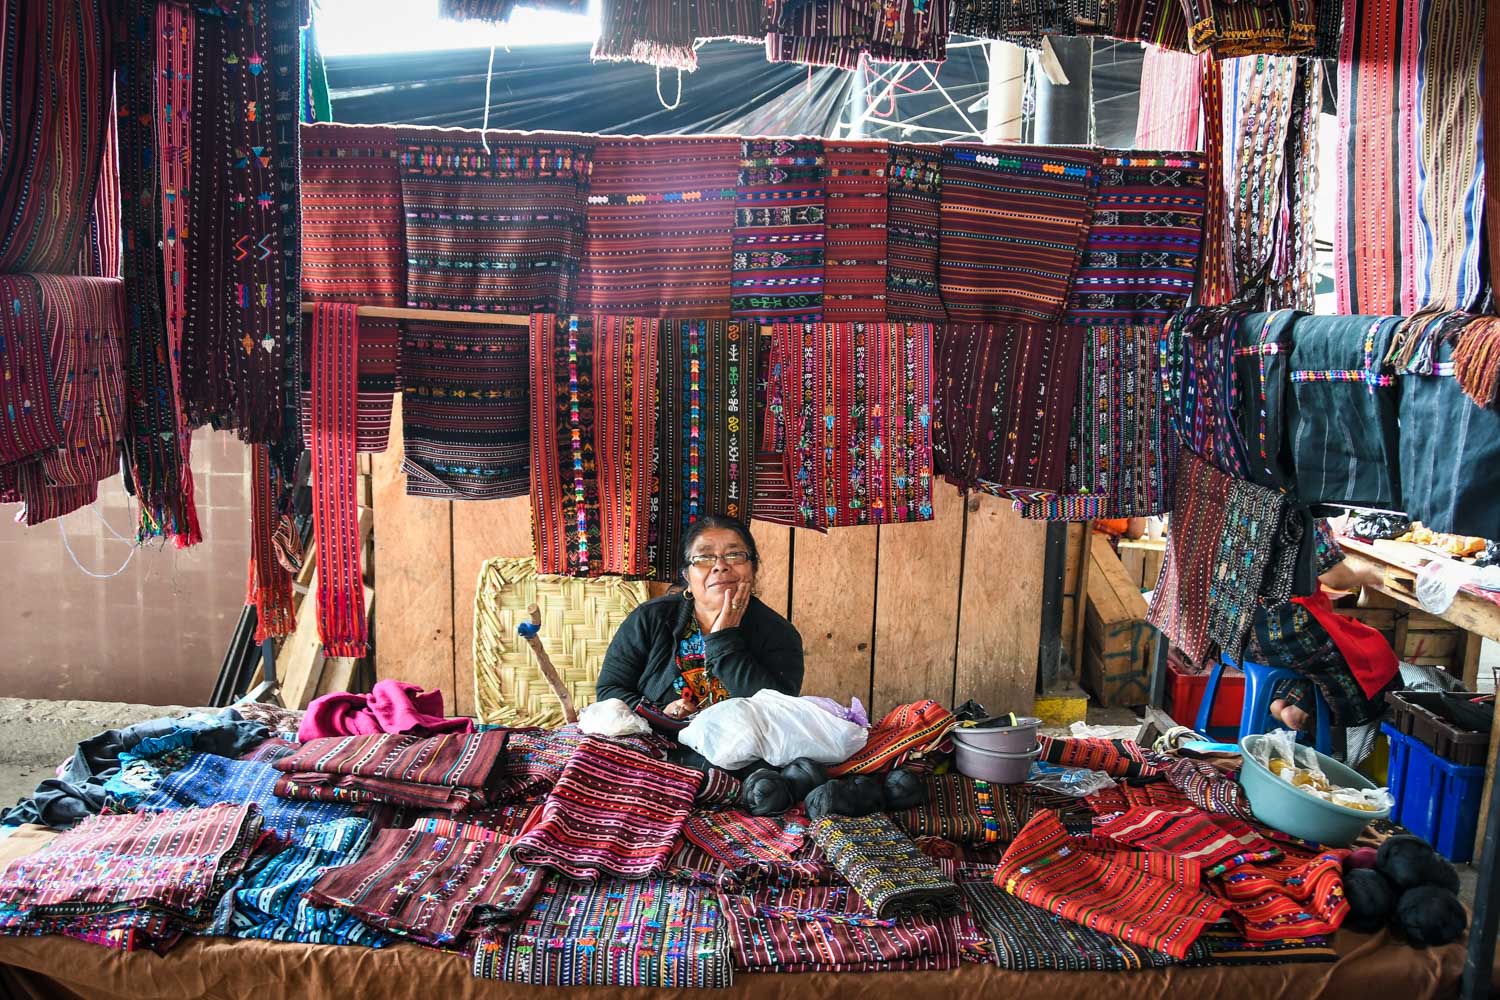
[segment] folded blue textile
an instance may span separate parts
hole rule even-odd
[[[154,790],[139,803],[138,810],[177,809],[226,802],[238,803],[255,802],[262,809],[263,829],[289,841],[298,840],[305,831],[314,825],[353,816],[355,807],[342,803],[294,800],[277,797],[273,790],[281,773],[267,763],[235,760],[212,754],[196,754],[181,768],[162,777]]]

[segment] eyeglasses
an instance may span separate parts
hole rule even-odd
[[[721,558],[728,565],[732,567],[742,565],[750,561],[750,553],[743,550],[734,550],[722,553],[703,553],[690,556],[686,559],[687,564],[697,569],[712,569]]]

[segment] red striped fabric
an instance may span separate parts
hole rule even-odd
[[[1229,908],[1230,916],[1248,941],[1269,942],[1334,933],[1342,924],[1350,909],[1342,887],[1342,859],[1347,852],[1335,850],[1310,850],[1281,840],[1283,857],[1240,865],[1212,886],[1215,893]]]
[[[1182,959],[1202,931],[1225,913],[1225,905],[1199,889],[1203,872],[1198,861],[1155,851],[1132,852],[1103,849],[1094,841],[1070,836],[1053,812],[1038,813],[1012,842],[995,874],[995,884],[1022,901],[1089,928],[1118,937],[1132,943]]]
[[[1211,815],[1194,808],[1172,810],[1146,807],[1134,807],[1123,813],[1095,823],[1094,835],[1130,847],[1161,852],[1195,860],[1204,866],[1204,874],[1210,879],[1247,863],[1276,860],[1281,857],[1281,850],[1265,839],[1247,823],[1232,817]]]
[[[870,730],[865,746],[851,758],[828,769],[831,776],[883,773],[899,765],[910,756],[930,750],[946,738],[957,720],[955,716],[936,701],[928,699],[900,706],[892,710]]]
[[[887,318],[891,320],[942,323],[947,317],[938,284],[938,266],[942,180],[942,152],[938,146],[889,144],[889,162],[887,172]]]
[[[36,279],[29,275],[0,275],[0,336],[7,347],[0,355],[0,465],[26,459],[61,443],[61,429],[55,415],[48,375],[47,348],[40,290]]]
[[[371,305],[398,306],[406,303],[406,263],[405,224],[398,157],[403,144],[396,128],[318,124],[302,125],[301,223],[302,227],[302,293],[310,302],[325,299]]]
[[[386,733],[316,739],[302,744],[298,752],[272,764],[282,774],[274,793],[283,798],[351,803],[384,803],[463,813],[492,805],[505,771],[504,754],[509,731],[498,730],[481,733],[447,734],[424,738],[410,735]]]
[[[826,171],[826,219],[823,316],[825,322],[883,322],[886,318],[887,201],[889,148],[884,140],[826,142],[824,151]]]
[[[357,392],[360,327],[356,303],[317,302],[311,326],[311,472],[314,524],[318,566],[318,625],[326,656],[361,657],[367,653],[367,620],[365,615],[358,526],[357,480]]]
[[[357,450],[361,453],[377,453],[387,450],[393,407],[393,397],[398,388],[402,333],[400,320],[361,317],[359,321],[357,414]],[[305,380],[299,409],[304,446],[311,448],[311,384]],[[308,354],[304,369],[310,376],[311,342],[304,337],[304,347]]]
[[[578,746],[543,806],[541,821],[516,840],[512,849],[521,863],[544,866],[576,879],[591,880],[604,873],[637,880],[662,873],[690,811],[703,776],[698,772],[644,756],[610,742],[590,739]]]
[[[267,445],[251,445],[252,462],[251,479],[251,546],[246,603],[257,608],[256,642],[289,635],[295,626],[295,614],[292,604],[292,577],[277,558],[274,534],[279,519],[276,511],[279,477]]]
[[[740,140],[730,138],[606,137],[597,140],[588,199],[587,222],[575,309],[654,318],[728,319],[730,312],[731,249],[741,149]]]

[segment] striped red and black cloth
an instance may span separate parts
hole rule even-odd
[[[58,443],[15,468],[17,487],[25,507],[25,522],[30,526],[54,519],[95,501],[98,483],[118,473],[125,415],[123,287],[119,279],[36,274],[48,353],[46,369],[51,389],[42,399],[51,409],[59,435]],[[8,344],[24,343],[24,337],[7,340]]]
[[[508,844],[496,839],[487,829],[446,823],[440,832],[395,828],[379,830],[362,856],[354,863],[326,870],[304,896],[309,902],[355,916],[370,926],[437,948],[461,948],[481,926],[504,925],[525,914],[544,883],[545,871],[517,863]]]
[[[1347,851],[1308,848],[1283,838],[1276,841],[1283,854],[1278,859],[1254,860],[1237,866],[1212,884],[1213,893],[1228,907],[1230,917],[1248,942],[1264,943],[1332,934],[1342,925],[1350,906],[1343,893],[1342,860]]]
[[[938,280],[938,268],[943,168],[943,154],[938,146],[891,143],[888,148],[887,191],[887,285],[886,318],[891,321],[943,323],[947,318]]]
[[[1065,487],[1071,419],[1078,393],[1084,346],[1084,331],[1070,326],[1029,322],[998,324],[951,323],[937,339],[933,441],[938,472],[961,489],[978,486],[1022,501],[1043,493],[1053,493]]]
[[[745,139],[742,145],[736,202],[731,289],[731,317],[747,322],[816,321],[822,319],[825,254],[826,168],[822,139]]]
[[[409,495],[445,499],[494,499],[525,496],[529,488],[528,373],[528,332],[525,326],[458,323],[411,322],[403,324],[401,354],[403,465]]]
[[[592,50],[592,58],[597,61],[629,61],[692,72],[699,66],[695,43],[702,40],[725,38],[759,44],[764,34],[765,10],[763,0],[696,0],[692,3],[680,3],[675,0],[607,0],[600,6],[601,26]]]
[[[815,972],[878,972],[908,970],[932,971],[957,968],[963,962],[983,962],[989,959],[989,946],[966,910],[943,916],[912,916],[882,919],[871,915],[854,889],[841,886],[766,887],[747,894],[720,892],[719,905],[729,936],[736,967],[742,971],[784,973]]]
[[[767,5],[768,15],[767,55],[770,61],[834,66],[844,69],[855,69],[863,55],[874,62],[942,62],[946,56],[949,14],[948,5],[927,0],[804,0],[797,2],[778,0]]]
[[[1214,577],[1219,546],[1226,529],[1232,480],[1187,450],[1180,454],[1172,523],[1160,578],[1148,611],[1148,621],[1195,663],[1205,663],[1211,653],[1210,618],[1213,603],[1210,587]]]
[[[682,537],[691,524],[705,514],[718,513],[745,520],[752,510],[755,467],[755,338],[744,324],[718,321],[669,321],[661,330],[661,359],[659,369],[658,449],[661,457],[656,488],[657,501],[650,506],[648,522],[648,558],[658,580],[675,580]]]
[[[223,803],[207,807],[91,817],[33,852],[0,868],[0,934],[20,935],[62,934],[126,952],[147,947],[164,954],[187,931],[206,927],[222,897],[243,872],[261,836],[261,818],[256,805]]]
[[[399,320],[366,316],[359,318],[356,403],[356,446],[359,453],[378,453],[388,449],[394,396],[399,388],[402,326]],[[309,376],[304,379],[301,412],[302,432],[305,446],[312,446],[310,410],[312,404],[310,379],[312,334],[305,338],[307,357],[304,367]]]
[[[319,739],[305,742],[297,753],[273,763],[282,774],[274,793],[285,798],[351,803],[388,803],[460,813],[490,805],[505,771],[504,752],[508,731],[500,730],[481,733],[447,734],[427,738],[389,733]]]
[[[884,140],[825,141],[824,152],[826,171],[826,218],[823,319],[828,322],[882,322],[886,319],[888,170],[890,157],[888,145]]]
[[[559,316],[538,313],[531,318],[531,492],[538,573],[578,576],[609,574],[644,576],[652,572],[648,552],[648,517],[654,493],[660,320],[589,315]]]
[[[847,760],[828,769],[831,776],[836,777],[846,774],[872,774],[887,772],[909,758],[930,752],[944,741],[957,721],[956,717],[935,700],[927,699],[899,706],[892,710],[870,729],[864,747]]]
[[[939,838],[959,845],[972,846],[1008,843],[1040,808],[1051,808],[1082,820],[1089,814],[1076,799],[1023,784],[999,785],[954,773],[926,776],[926,798],[919,806],[891,813],[891,818],[914,839]]]
[[[405,215],[402,202],[400,156],[405,144],[397,128],[317,124],[302,125],[302,292],[306,299],[344,301],[367,305],[398,306],[406,304],[406,272]]]
[[[1039,812],[1016,837],[996,870],[994,883],[1020,900],[1097,931],[1117,936],[1128,943],[1184,958],[1200,933],[1225,913],[1226,906],[1201,890],[1202,866],[1195,860],[1155,851],[1124,851],[1100,848],[1095,841],[1071,836],[1052,812]]]
[[[1059,318],[1087,236],[1101,153],[1093,150],[1067,150],[1054,147],[944,145],[942,154],[941,241],[940,280],[944,306],[952,320],[976,322],[1003,320],[1049,323]]]
[[[932,357],[934,328],[929,324],[861,323],[815,324],[777,324],[773,334],[778,353],[779,392],[786,428],[784,478],[793,490],[797,525],[822,530],[832,527],[923,521],[932,519]]]
[[[525,864],[546,867],[574,879],[591,880],[605,874],[636,880],[662,873],[693,804],[702,776],[699,772],[651,758],[604,740],[587,740],[577,747],[543,806],[540,820],[514,842],[515,858]]]
[[[400,153],[401,193],[405,216],[407,304],[415,308],[524,314],[565,310],[572,297],[582,243],[593,146],[592,137],[532,135],[478,140],[424,135],[408,141]]]
[[[61,443],[61,429],[53,403],[48,366],[48,340],[42,310],[41,290],[34,277],[27,275],[0,275],[0,335],[7,347],[0,355],[0,465],[29,459]]]
[[[14,0],[0,9],[0,123],[6,140],[0,146],[0,272],[73,273],[86,245],[112,118],[112,88],[116,62],[116,5],[105,0]]]
[[[705,137],[602,137],[596,142],[581,266],[573,309],[643,317],[721,319],[729,318],[733,229],[741,149],[740,139]]]
[[[722,886],[747,886],[765,883],[780,885],[802,885],[825,884],[833,881],[833,870],[812,846],[806,834],[805,818],[798,813],[792,817],[755,817],[737,809],[729,809],[714,813],[697,812],[685,822],[682,832],[686,842],[697,847],[713,862],[723,867],[717,882]]]
[[[310,440],[314,530],[318,564],[318,631],[327,656],[358,658],[367,654],[368,629],[360,554],[357,487],[358,415],[357,409],[360,326],[355,303],[316,302],[311,330],[311,375]]]

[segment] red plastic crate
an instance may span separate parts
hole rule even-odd
[[[1179,725],[1194,726],[1207,685],[1209,673],[1189,674],[1181,672],[1175,663],[1168,662],[1169,674],[1167,681],[1167,711]],[[1218,727],[1238,729],[1242,711],[1245,688],[1245,677],[1238,669],[1226,668],[1220,678],[1215,704],[1209,722],[1211,727]]]

